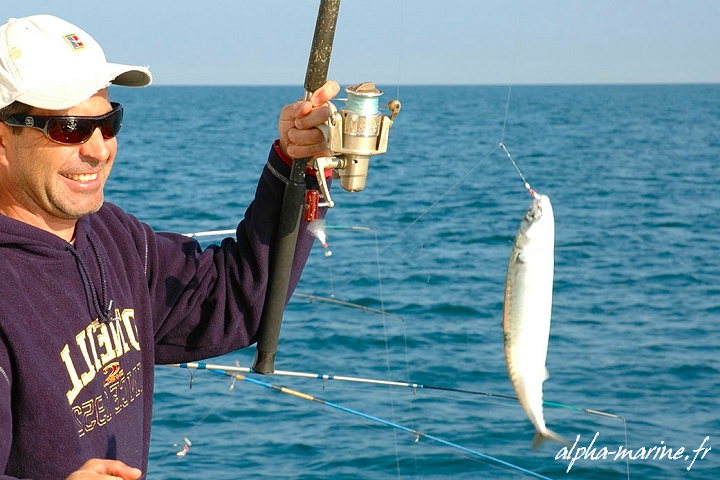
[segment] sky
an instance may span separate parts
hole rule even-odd
[[[367,81],[388,85],[435,84],[509,85],[514,84],[698,83],[720,83],[720,0],[342,0],[328,77],[345,84]],[[124,0],[119,2],[34,0],[23,2],[6,2],[13,6],[1,9],[5,18],[47,13],[62,17],[89,32],[102,45],[110,62],[150,65],[156,85],[303,85],[319,0]]]

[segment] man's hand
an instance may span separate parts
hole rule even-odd
[[[315,91],[309,100],[303,100],[284,106],[281,111],[278,124],[280,148],[285,155],[294,158],[300,158],[324,156],[331,156],[332,154],[327,148],[325,139],[321,131],[316,127],[326,122],[329,114],[327,102],[339,93],[339,85],[333,81],[328,81],[319,89]]]
[[[67,477],[65,480],[137,480],[141,477],[142,473],[139,469],[131,467],[118,460],[90,459],[76,471]]]

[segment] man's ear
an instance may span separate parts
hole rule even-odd
[[[8,164],[7,155],[7,148],[9,144],[10,137],[13,133],[12,128],[4,123],[0,122],[0,164],[5,166]]]

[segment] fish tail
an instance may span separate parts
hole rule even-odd
[[[555,441],[570,447],[570,443],[566,440],[560,435],[546,428],[543,432],[538,431],[534,437],[532,444],[532,449],[537,449],[548,440]]]

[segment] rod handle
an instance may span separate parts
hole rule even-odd
[[[306,74],[304,85],[306,92],[312,93],[319,89],[326,81],[329,67],[340,4],[340,0],[321,0],[318,13]]]

